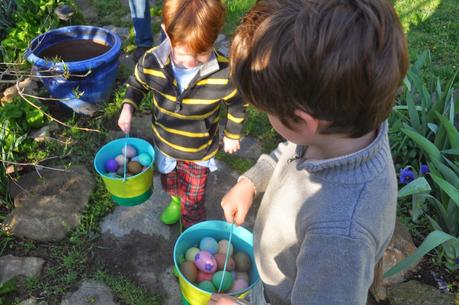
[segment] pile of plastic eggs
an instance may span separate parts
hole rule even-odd
[[[205,237],[200,241],[199,246],[189,248],[185,253],[185,257],[177,258],[180,265],[180,270],[187,280],[202,289],[209,292],[217,292],[221,285],[221,292],[236,292],[244,289],[248,287],[250,282],[249,274],[251,269],[251,261],[249,255],[242,251],[236,251],[231,243],[224,239],[219,241],[211,237]],[[223,271],[227,252],[228,252],[228,259],[226,267],[226,271]]]
[[[146,153],[142,153],[138,154],[137,149],[131,145],[127,145],[123,147],[119,154],[112,159],[105,160],[104,166],[107,176],[114,178],[124,178],[124,166],[126,161],[126,176],[128,177],[136,175],[144,171],[150,167],[153,161],[151,156]]]

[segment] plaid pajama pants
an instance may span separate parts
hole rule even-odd
[[[206,184],[209,172],[209,168],[197,164],[193,162],[187,161],[177,160],[176,168],[171,172],[167,174],[161,174],[161,181],[163,189],[171,196],[179,196],[181,199],[181,217],[182,225],[187,228],[196,223],[206,220],[205,197]]]

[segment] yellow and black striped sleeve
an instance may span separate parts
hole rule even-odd
[[[224,135],[228,138],[236,140],[239,140],[241,136],[241,132],[243,127],[243,123],[245,119],[246,111],[247,104],[243,102],[242,98],[237,91],[237,89],[235,89],[224,99],[228,109],[227,114],[227,122],[224,131]]]
[[[138,62],[135,67],[134,71],[134,75],[131,75],[127,83],[127,88],[125,96],[123,100],[123,104],[127,103],[132,105],[136,109],[144,97],[150,89],[146,81],[145,71],[144,64],[146,56],[153,56],[150,54],[146,53]]]

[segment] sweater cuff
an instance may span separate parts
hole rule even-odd
[[[248,171],[241,175],[242,176],[250,180],[253,184],[258,195],[259,194],[265,191],[270,180],[276,164],[274,160],[267,155],[262,155],[254,166],[248,170]]]

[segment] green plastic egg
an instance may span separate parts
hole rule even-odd
[[[221,271],[217,271],[212,278],[212,282],[217,289],[220,287],[221,280],[224,273],[224,277],[223,282],[221,288],[221,292],[225,292],[231,288],[233,284],[233,278],[230,272],[226,271],[225,272]]]
[[[217,291],[215,287],[211,281],[204,281],[198,284],[198,286],[199,288],[208,292],[212,292],[212,293]]]

